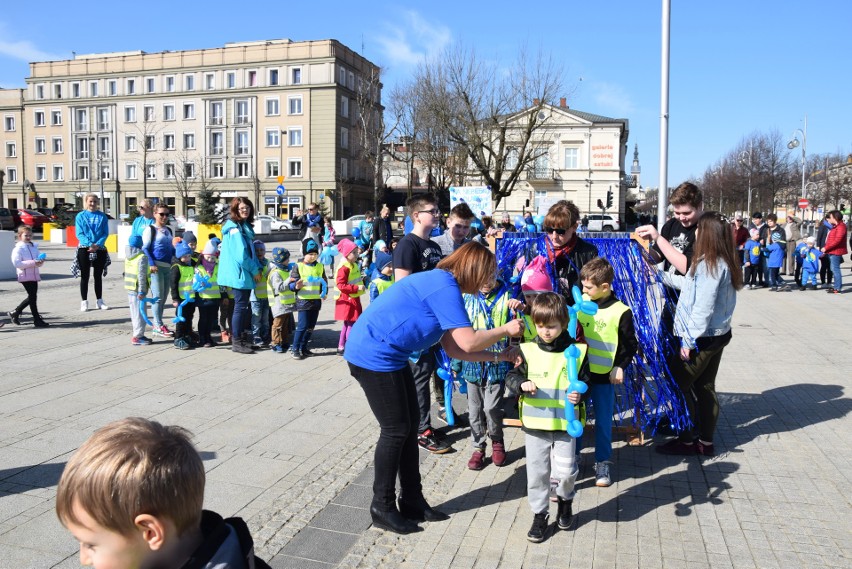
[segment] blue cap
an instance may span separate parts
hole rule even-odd
[[[139,235],[131,235],[128,240],[128,246],[135,248],[141,248],[143,244],[142,237]]]
[[[275,247],[272,251],[272,262],[278,265],[284,265],[290,257],[290,253],[288,249],[279,247]]]
[[[192,255],[192,251],[188,244],[182,241],[182,242],[178,243],[175,250],[176,251],[175,256],[178,258],[188,255]]]
[[[376,269],[380,271],[390,264],[392,263],[392,256],[389,254],[381,251],[377,251],[375,259],[375,263]]]
[[[317,243],[314,239],[310,239],[305,241],[304,252],[305,254],[312,253],[319,253],[319,247]]]

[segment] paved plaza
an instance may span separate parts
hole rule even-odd
[[[28,313],[19,327],[7,322],[0,335],[0,569],[79,567],[76,543],[55,518],[54,501],[58,478],[71,453],[98,427],[125,416],[141,416],[191,429],[207,470],[206,507],[225,515],[243,516],[253,532],[258,553],[276,568],[384,567],[417,568],[815,568],[852,566],[852,455],[850,379],[852,364],[852,294],[745,290],[739,294],[731,345],[726,349],[717,383],[722,407],[714,459],[655,454],[652,441],[634,447],[616,439],[612,487],[594,487],[592,448],[586,448],[574,509],[579,519],[572,532],[552,531],[544,543],[532,545],[525,538],[533,517],[526,500],[523,432],[507,428],[508,465],[474,472],[465,468],[471,449],[467,428],[446,431],[458,452],[437,456],[421,452],[425,494],[430,503],[453,514],[448,522],[423,524],[425,531],[404,537],[370,528],[371,462],[378,429],[362,392],[335,351],[340,324],[333,321],[333,301],[325,302],[314,338],[318,355],[302,361],[268,351],[242,356],[222,347],[181,352],[161,337],[148,347],[132,347],[121,260],[114,254],[103,296],[111,310],[79,312],[79,281],[69,276],[72,249],[39,242],[48,259],[39,292],[39,306],[52,328],[33,329]],[[5,314],[25,296],[15,281],[0,281],[0,308]],[[847,261],[843,279],[852,284]],[[283,243],[295,253],[298,243]]]

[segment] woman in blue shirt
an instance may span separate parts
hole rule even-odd
[[[471,241],[438,264],[435,270],[410,275],[389,288],[367,308],[353,326],[344,354],[352,375],[359,383],[380,426],[380,434],[375,453],[374,495],[370,510],[374,526],[402,534],[421,530],[416,521],[443,521],[449,516],[429,507],[423,495],[419,467],[419,449],[417,441],[419,413],[413,377],[408,361],[411,354],[426,350],[439,341],[450,357],[470,361],[514,361],[514,351],[494,353],[484,350],[506,336],[519,336],[524,329],[521,320],[515,320],[492,330],[473,330],[465,308],[462,293],[474,293],[494,279],[497,267],[494,255],[483,245]],[[397,475],[400,481],[401,492],[397,503],[395,488]]]
[[[261,266],[257,258],[253,244],[255,236],[252,226],[254,219],[254,208],[252,202],[246,197],[237,197],[232,200],[230,208],[230,218],[222,227],[222,241],[219,264],[218,283],[222,286],[231,287],[234,295],[234,309],[231,326],[232,334],[232,351],[240,353],[251,353],[252,338],[246,332],[250,330],[251,320],[250,295],[262,278]]]
[[[83,198],[86,209],[77,214],[75,220],[75,230],[78,241],[78,246],[76,258],[80,271],[81,312],[89,309],[87,298],[90,272],[94,271],[94,287],[97,300],[97,308],[105,310],[109,308],[102,299],[102,279],[107,257],[105,245],[109,232],[107,216],[99,210],[99,197],[93,193],[89,193]]]
[[[141,236],[143,243],[142,250],[148,258],[150,270],[151,292],[152,296],[158,298],[158,302],[152,305],[152,314],[153,320],[152,333],[167,338],[173,337],[174,333],[167,328],[163,321],[163,312],[169,288],[169,281],[170,271],[175,252],[172,233],[168,224],[169,208],[164,203],[159,203],[153,207],[154,215],[154,223],[143,227]]]

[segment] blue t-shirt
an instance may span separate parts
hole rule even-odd
[[[753,265],[757,265],[760,261],[761,250],[760,245],[758,241],[753,239],[748,239],[744,245],[744,249],[746,253],[745,260],[749,262]]]
[[[767,247],[768,257],[767,268],[781,268],[785,254],[785,248],[783,248],[777,243],[772,243]]]
[[[372,302],[355,323],[348,338],[344,357],[346,361],[368,370],[380,372],[390,372],[399,370],[407,366],[411,353],[425,350],[437,343],[446,330],[471,326],[458,284],[451,274],[442,270],[433,270],[408,276],[396,283]]]

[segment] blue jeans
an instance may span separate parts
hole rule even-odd
[[[612,452],[612,427],[614,408],[614,384],[597,384],[591,383],[588,387],[595,418],[595,462],[602,462],[610,459]]]
[[[833,255],[828,255],[830,265],[834,280],[834,284],[833,288],[839,291],[842,287],[842,281],[841,270],[840,266],[842,259],[842,255],[835,255],[831,254]]]
[[[234,297],[234,305],[231,329],[232,336],[236,339],[240,338],[242,333],[250,330],[251,322],[251,317],[250,296],[253,289],[237,289],[232,289]]]
[[[154,325],[158,327],[163,325],[163,311],[169,289],[169,282],[170,270],[159,265],[157,272],[149,274],[151,282],[150,287],[149,296],[158,298],[158,302],[151,304],[152,318]]]
[[[261,343],[269,343],[271,330],[270,323],[270,308],[268,299],[259,299],[255,301],[251,301],[251,323],[253,338],[255,340],[261,340]]]

